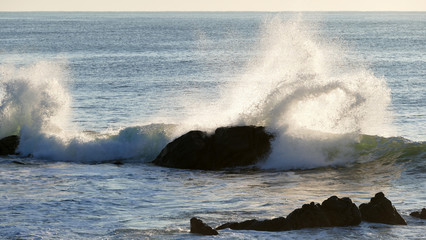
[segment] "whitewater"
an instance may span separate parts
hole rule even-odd
[[[312,201],[321,202],[330,196],[350,197],[358,204],[365,202],[378,191],[384,191],[410,225],[398,227],[366,223],[356,227],[311,229],[278,233],[224,230],[218,238],[235,239],[364,238],[424,238],[424,222],[411,218],[409,212],[426,207],[425,177],[426,139],[425,59],[426,15],[422,13],[284,13],[278,14],[256,13],[0,13],[0,138],[19,134],[18,155],[0,157],[1,184],[0,212],[7,220],[0,223],[0,236],[10,239],[137,239],[153,238],[185,239],[198,237],[189,234],[189,218],[198,216],[213,224],[257,218],[263,219],[285,216],[294,209]],[[170,169],[155,166],[150,163],[169,142],[188,131],[196,129],[211,132],[219,126],[261,125],[275,135],[270,155],[255,166],[213,172]]]

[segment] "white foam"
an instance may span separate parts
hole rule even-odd
[[[89,163],[99,163],[117,160],[134,161],[141,162],[148,161],[152,161],[170,140],[170,134],[174,127],[173,125],[157,124],[133,127],[129,127],[121,130],[117,133],[100,134],[94,133],[83,133],[64,139],[57,136],[43,134],[33,135],[29,137],[22,137],[19,150],[22,155],[30,154],[39,159],[58,161],[67,161]]]
[[[263,125],[276,134],[271,155],[263,167],[282,168],[307,168],[331,165],[355,160],[351,148],[358,140],[358,134],[368,134],[386,136],[394,134],[391,124],[392,115],[388,108],[391,99],[389,90],[383,77],[378,77],[364,64],[354,63],[348,56],[347,51],[336,39],[332,41],[319,35],[315,26],[307,25],[300,17],[286,22],[276,17],[265,22],[261,32],[262,36],[259,45],[261,55],[249,62],[239,77],[225,86],[220,99],[214,104],[203,104],[198,101],[198,105],[203,105],[196,117],[189,118],[187,122],[196,123],[209,128],[225,125],[237,125],[242,124]]]
[[[67,80],[67,64],[63,62],[53,62],[41,61],[30,65],[18,67],[11,65],[0,65],[1,76],[0,89],[1,93],[0,122],[0,137],[16,134],[20,134],[20,144],[17,151],[24,156],[30,155],[38,159],[58,161],[70,161],[94,163],[122,159],[152,160],[170,140],[174,127],[173,125],[155,124],[125,128],[121,130],[110,131],[105,133],[79,132],[69,123],[71,98],[66,85]]]
[[[273,131],[277,132],[277,136],[273,144],[273,152],[264,167],[285,168],[309,168],[337,164],[355,160],[353,154],[351,145],[358,141],[358,134],[373,134],[381,135],[392,134],[392,127],[389,123],[392,115],[388,110],[391,98],[389,89],[384,78],[375,76],[365,65],[354,65],[347,57],[346,50],[337,43],[328,41],[315,34],[313,30],[299,19],[294,21],[283,22],[279,19],[275,18],[267,24],[262,44],[266,49],[263,56],[250,73],[244,80],[243,84],[251,86],[256,90],[254,96],[245,97],[241,99],[256,99],[244,112],[243,122],[253,124],[264,124]],[[255,76],[254,85],[250,76]]]
[[[35,135],[41,133],[57,134],[69,124],[70,105],[71,99],[65,87],[65,82],[67,78],[66,63],[62,62],[53,63],[45,61],[41,61],[28,66],[16,67],[12,65],[0,65],[0,91],[2,92],[0,100],[1,104],[0,109],[0,137],[18,133],[22,127],[25,127],[25,133]]]
[[[114,131],[101,136],[97,134],[84,134],[63,129],[77,129],[69,126],[71,99],[66,86],[67,78],[67,66],[65,62],[55,63],[42,61],[28,66],[18,67],[7,65],[0,65],[1,80],[0,93],[0,137],[20,132],[21,142],[18,150],[24,155],[29,154],[39,158],[66,161],[94,162],[134,158],[151,160],[169,140],[191,129],[212,130],[219,126],[238,125],[264,125],[270,131],[276,134],[271,155],[261,167],[270,168],[308,168],[340,164],[355,160],[352,145],[358,141],[359,134],[387,136],[392,134],[392,127],[389,123],[392,115],[388,110],[390,102],[390,91],[384,78],[378,77],[365,65],[355,64],[347,57],[347,50],[336,41],[332,41],[317,34],[318,30],[299,19],[284,21],[277,17],[265,22],[259,44],[260,55],[250,61],[239,76],[224,86],[219,99],[215,102],[204,102],[199,99],[184,99],[188,108],[188,116],[176,116],[175,121],[179,123],[178,127],[160,124],[126,128],[118,132]]]

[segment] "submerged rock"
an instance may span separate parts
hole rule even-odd
[[[206,224],[201,220],[195,217],[192,217],[190,221],[190,232],[193,233],[205,235],[218,235],[218,232]]]
[[[373,198],[372,197],[369,203],[365,203],[361,204],[359,208],[362,216],[362,220],[370,222],[381,223],[395,225],[407,225],[406,221],[400,215],[392,204],[390,200],[386,198],[382,192],[378,192]]]
[[[270,151],[271,147],[270,140],[274,137],[269,133],[267,133],[264,127],[248,126],[239,126],[235,127],[225,127],[216,129],[214,134],[210,135],[205,132],[199,131],[191,131],[174,140],[165,147],[153,162],[156,165],[167,167],[189,169],[215,170],[232,167],[253,165],[266,156]]]
[[[295,210],[288,215],[287,218],[282,217],[260,221],[255,219],[241,222],[234,222],[226,223],[216,228],[218,230],[229,228],[235,230],[246,230],[269,231],[281,231],[294,230],[306,228],[325,227],[348,226],[354,226],[360,224],[361,220],[361,215],[357,206],[348,198],[339,198],[335,196],[332,196],[320,204],[312,202],[309,204],[305,204],[300,208]]]
[[[423,208],[421,211],[415,212],[410,213],[410,216],[417,218],[424,219],[426,219],[426,208]]]
[[[13,136],[10,136],[0,139],[0,156],[2,156],[16,154],[16,150],[19,144],[19,137],[15,135],[11,135]]]

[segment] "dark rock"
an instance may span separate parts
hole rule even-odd
[[[235,127],[226,127],[216,129],[215,133],[211,135],[201,131],[191,131],[174,140],[165,147],[153,162],[156,165],[168,167],[188,169],[216,170],[224,168],[253,165],[266,156],[269,152],[271,147],[270,142],[273,136],[265,131],[265,127],[247,126],[239,126]]]
[[[415,212],[410,213],[410,216],[417,218],[424,219],[426,219],[426,208],[423,208],[421,211]]]
[[[356,205],[352,202],[350,198],[345,197],[340,199],[336,196],[332,196],[323,202],[321,206],[325,210],[329,220],[332,226],[355,226],[361,224],[361,215],[360,211]]]
[[[239,222],[234,222],[226,223],[216,228],[218,230],[229,228],[235,230],[246,230],[269,231],[280,231],[293,230],[305,228],[325,227],[346,226],[354,226],[360,224],[361,220],[361,215],[357,206],[348,198],[340,198],[333,196],[326,200],[321,205],[313,202],[309,204],[305,204],[300,208],[295,210],[288,215],[287,218],[281,217],[268,220],[258,221],[260,220],[250,220],[238,223]]]
[[[322,208],[320,204],[315,204],[313,201],[309,204],[304,204],[301,208],[297,209],[290,213],[287,217],[287,221],[289,225],[290,229],[314,228],[315,227],[332,227],[331,223],[327,216],[325,211]]]
[[[204,235],[218,235],[218,232],[206,224],[201,220],[195,217],[192,217],[190,221],[190,232]]]
[[[13,136],[10,136],[0,139],[0,156],[17,154],[16,153],[16,150],[19,144],[19,137],[15,135],[11,135]]]
[[[239,228],[239,226],[237,226],[241,223],[235,222],[229,222],[224,224],[223,224],[217,227],[216,226],[216,230],[220,230],[227,229],[227,228],[234,229],[234,230]]]
[[[234,222],[226,223],[216,228],[216,230],[220,230],[228,228],[235,230],[247,230],[268,231],[281,231],[290,230],[288,226],[286,218],[282,217],[278,217],[280,218],[276,218],[269,220],[265,220],[261,221],[253,219],[238,223],[239,222]]]
[[[209,158],[208,153],[208,143],[209,137],[206,132],[196,131],[190,131],[165,146],[167,147],[164,148],[153,162],[154,164],[166,167],[189,169],[207,169],[212,168],[212,164]]]
[[[212,150],[214,151],[213,156],[215,156],[215,164],[221,166],[221,168],[225,167],[246,166],[255,164],[260,159],[268,154],[270,150],[270,140],[272,139],[272,135],[266,132],[264,127],[244,126],[238,127],[229,127],[216,129],[215,134],[212,136],[213,142]]]
[[[392,204],[391,201],[386,198],[382,192],[378,192],[373,199],[372,197],[369,203],[365,203],[361,204],[359,208],[362,216],[362,220],[370,222],[381,223],[395,225],[407,225],[406,221],[400,215]]]

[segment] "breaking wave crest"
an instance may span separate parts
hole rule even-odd
[[[30,155],[36,158],[57,161],[72,161],[93,163],[120,160],[151,161],[169,141],[181,134],[194,128],[208,131],[220,126],[241,125],[262,125],[275,135],[271,155],[258,167],[280,169],[311,168],[333,165],[344,165],[352,162],[378,159],[386,155],[381,152],[393,152],[394,143],[387,143],[379,148],[380,143],[393,142],[392,113],[388,110],[392,99],[384,77],[377,77],[366,65],[352,61],[348,51],[339,41],[327,39],[318,34],[315,28],[299,19],[284,21],[277,16],[262,25],[257,58],[252,59],[236,78],[225,84],[217,102],[203,105],[201,100],[194,101],[186,99],[188,108],[194,108],[193,101],[202,108],[190,111],[200,113],[182,120],[180,116],[176,116],[177,126],[173,123],[143,125],[105,132],[78,132],[71,123],[71,98],[66,85],[68,78],[66,63],[39,62],[28,66],[19,67],[0,64],[0,125],[0,137],[19,133],[21,140],[18,150],[22,156]],[[417,157],[424,158],[424,143],[410,143],[406,140],[400,140],[400,156],[412,150]]]
[[[128,160],[135,159],[139,161],[152,160],[170,140],[174,125],[158,124],[151,124],[143,126],[130,127],[115,131],[108,131],[104,133],[99,133],[87,131],[81,133],[74,129],[70,122],[71,106],[71,99],[66,84],[67,77],[66,68],[66,63],[57,63],[42,61],[31,65],[19,67],[4,65],[0,66],[1,77],[0,98],[1,102],[0,111],[0,138],[14,134],[20,135],[20,144],[17,150],[22,156],[31,156],[38,159],[57,161],[70,161],[92,163],[104,162],[127,159]]]
[[[65,86],[67,78],[66,67],[66,63],[55,63],[44,61],[39,62],[28,66],[17,67],[12,65],[0,65],[0,122],[1,126],[0,131],[0,137],[4,137],[8,135],[21,133],[22,134],[57,133],[67,127],[70,111],[71,98]]]
[[[308,25],[299,18],[287,21],[276,17],[265,22],[262,27],[259,45],[259,56],[250,61],[239,77],[224,87],[221,98],[213,108],[204,110],[205,116],[214,111],[216,121],[209,119],[205,122],[214,127],[225,125],[263,125],[276,135],[271,155],[261,167],[268,168],[310,168],[345,163],[355,161],[353,145],[359,142],[360,134],[391,136],[395,134],[392,125],[392,113],[388,110],[391,102],[390,90],[383,77],[378,77],[364,64],[353,61],[353,54],[337,40],[331,40],[320,35],[314,25]],[[189,122],[203,122],[206,118],[200,116],[197,120],[192,118]]]
[[[162,149],[170,140],[170,133],[175,125],[157,124],[151,124],[145,126],[129,127],[121,130],[116,133],[108,133],[102,134],[94,132],[84,132],[72,137],[65,139],[52,135],[47,135],[43,134],[27,137],[21,137],[21,142],[18,151],[23,156],[29,155],[39,159],[58,161],[68,161],[88,163],[103,163],[120,161],[121,162],[143,162],[152,161]]]

